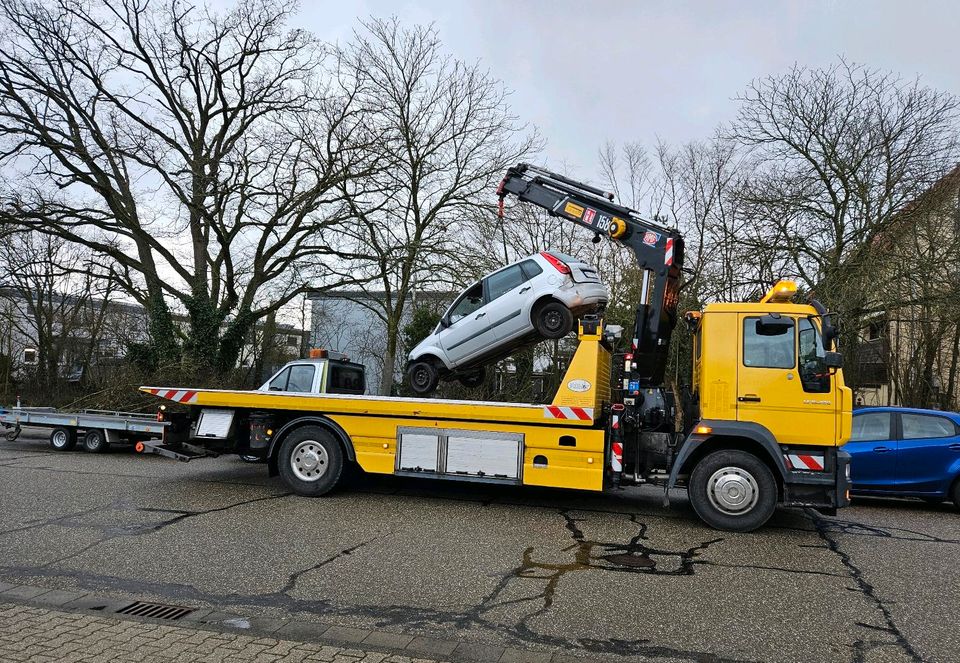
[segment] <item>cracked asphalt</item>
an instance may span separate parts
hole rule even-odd
[[[540,489],[495,487],[366,476],[327,499],[290,496],[278,478],[267,478],[265,467],[227,458],[180,463],[118,449],[102,455],[53,452],[42,438],[26,436],[12,443],[0,438],[0,580],[216,609],[261,617],[284,617],[543,651],[559,650],[591,660],[721,661],[960,661],[960,514],[950,506],[898,500],[861,500],[834,519],[796,510],[780,510],[768,526],[749,535],[718,532],[699,524],[682,495],[666,510],[656,489],[631,489],[604,495]]]

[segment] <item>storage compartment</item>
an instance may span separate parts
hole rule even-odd
[[[521,476],[523,452],[523,436],[519,434],[453,429],[405,428],[398,428],[396,472],[400,474],[430,472],[441,478],[518,483]]]
[[[406,431],[402,429],[399,433],[397,471],[426,472],[436,472],[438,468],[440,443],[440,436],[435,432],[427,433]]]
[[[226,409],[202,409],[198,419],[194,438],[201,438],[225,439],[229,437],[233,422],[234,416],[234,410]]]
[[[451,432],[447,439],[446,468],[447,473],[515,479],[519,478],[520,466],[520,440],[515,437],[491,437],[496,434],[467,431]]]

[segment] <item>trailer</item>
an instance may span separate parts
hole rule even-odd
[[[112,445],[135,445],[139,442],[162,438],[167,422],[158,421],[155,414],[88,409],[72,412],[62,412],[50,407],[18,407],[9,409],[0,408],[0,425],[7,429],[5,436],[8,441],[13,441],[19,436],[24,426],[51,429],[49,441],[52,448],[58,451],[68,451],[74,449],[79,441],[88,452],[103,453]]]

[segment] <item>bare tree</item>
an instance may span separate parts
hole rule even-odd
[[[844,62],[822,69],[795,67],[787,74],[754,81],[740,99],[739,116],[729,128],[728,135],[749,150],[753,169],[739,195],[753,226],[763,230],[751,239],[755,247],[776,246],[783,263],[778,266],[784,275],[793,275],[828,301],[855,308],[864,284],[852,276],[859,266],[850,261],[857,248],[870,243],[914,199],[952,168],[958,157],[956,133],[958,102],[954,96],[921,86],[918,80],[904,81],[895,75]]]
[[[94,260],[90,251],[51,236],[22,230],[0,238],[0,283],[10,307],[9,330],[35,353],[34,386],[42,395],[49,395],[66,369],[75,368],[86,370],[101,339],[104,318],[112,286],[105,269]]]
[[[363,126],[355,117],[351,90],[332,83],[324,70],[326,50],[307,33],[283,28],[293,6],[281,1],[243,0],[222,14],[177,0],[128,0],[96,5],[78,0],[3,0],[0,54],[0,161],[15,177],[6,178],[0,221],[19,224],[87,246],[114,261],[122,289],[147,309],[156,359],[176,358],[182,350],[200,363],[232,368],[251,325],[301,294],[308,282],[321,287],[331,275],[322,260],[331,254],[326,231],[342,221],[336,192],[355,167],[353,144],[362,140]],[[171,309],[187,312],[189,329],[173,324]]]
[[[397,19],[366,21],[351,43],[340,51],[341,70],[358,90],[357,101],[366,111],[367,129],[376,137],[370,148],[370,161],[377,166],[366,178],[341,182],[341,192],[354,219],[346,229],[340,249],[349,258],[348,273],[364,277],[363,291],[377,296],[356,299],[376,313],[386,328],[381,394],[389,394],[393,387],[397,353],[404,314],[415,289],[447,289],[454,275],[462,268],[464,217],[494,200],[495,183],[507,166],[519,160],[535,146],[535,138],[527,134],[510,112],[504,85],[479,68],[447,56],[433,27],[403,28]]]

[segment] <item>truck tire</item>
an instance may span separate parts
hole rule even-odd
[[[563,303],[555,301],[548,301],[536,310],[533,317],[533,324],[538,334],[547,339],[560,339],[567,335],[573,328],[573,314]]]
[[[286,484],[298,495],[313,497],[323,495],[335,489],[342,476],[344,464],[344,455],[340,444],[329,431],[317,426],[305,426],[295,430],[286,436],[280,447],[277,461],[280,474]]]
[[[52,429],[50,437],[50,446],[57,451],[70,451],[76,446],[77,438],[75,429],[59,427]]]
[[[83,446],[86,451],[96,453],[104,453],[109,447],[104,431],[99,429],[89,429],[86,433],[83,439]]]
[[[417,395],[426,395],[435,391],[439,383],[439,372],[435,363],[426,359],[421,359],[411,363],[407,369],[407,380],[410,387]]]
[[[690,502],[698,516],[707,524],[716,529],[738,532],[749,532],[763,525],[772,515],[776,507],[778,496],[777,483],[771,471],[759,458],[747,452],[735,450],[720,450],[709,454],[699,461],[691,474],[688,486],[688,494]]]

